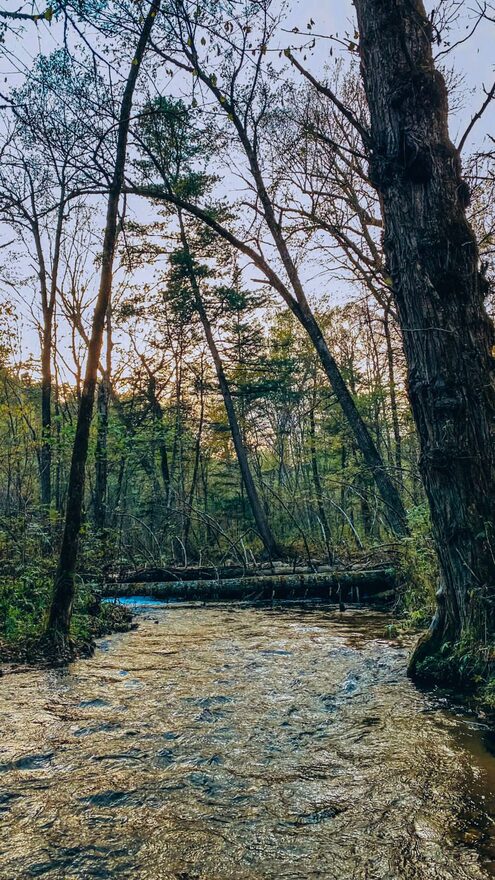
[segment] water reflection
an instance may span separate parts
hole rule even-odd
[[[413,687],[404,676],[407,646],[387,638],[387,617],[362,611],[337,613],[318,608],[187,607],[165,606],[142,611],[139,630],[107,639],[92,659],[75,663],[66,671],[32,671],[0,678],[0,877],[4,880],[31,878],[134,878],[140,880],[308,880],[313,877],[328,880],[457,880],[495,876],[492,817],[495,813],[495,760],[483,742],[484,730]]]

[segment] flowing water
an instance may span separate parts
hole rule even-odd
[[[32,670],[0,677],[0,876],[2,880],[92,878],[147,880],[405,880],[455,880],[495,877],[495,761],[489,750],[489,732],[438,697],[419,692],[404,676],[408,645],[387,636],[388,617],[365,611],[332,612],[316,607],[166,606],[143,609],[137,630],[102,640],[94,656],[62,670]]]

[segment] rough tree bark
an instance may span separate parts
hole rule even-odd
[[[411,673],[418,672],[418,663],[447,642],[456,643],[462,638],[485,643],[494,637],[495,549],[494,508],[495,488],[495,392],[494,329],[483,306],[487,288],[473,231],[465,216],[470,192],[463,178],[458,151],[450,140],[448,126],[448,97],[444,78],[435,67],[432,54],[432,30],[421,0],[355,0],[360,36],[361,69],[370,112],[370,176],[381,197],[384,226],[384,243],[397,311],[404,338],[410,400],[420,440],[420,465],[430,507],[441,572],[438,610],[428,637],[422,640],[411,661]]]
[[[48,624],[47,635],[62,651],[67,643],[75,595],[75,575],[84,496],[85,470],[96,385],[105,321],[111,294],[113,266],[118,224],[118,207],[124,179],[128,137],[134,92],[141,64],[150,36],[154,21],[160,7],[160,0],[154,0],[144,20],[125,86],[119,114],[117,144],[113,173],[109,191],[102,255],[100,282],[88,349],[85,375],[80,402],[68,484],[65,523]]]

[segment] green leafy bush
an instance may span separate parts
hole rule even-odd
[[[3,578],[0,582],[0,637],[9,642],[13,642],[31,637],[40,632],[48,602],[50,580],[42,571],[28,572],[21,577],[13,578]]]

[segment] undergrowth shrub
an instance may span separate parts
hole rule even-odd
[[[426,503],[412,509],[408,515],[410,535],[401,542],[399,551],[398,572],[400,588],[400,609],[411,627],[420,627],[428,625],[435,610],[436,603],[435,596],[438,578],[438,565],[432,537],[428,507]]]

